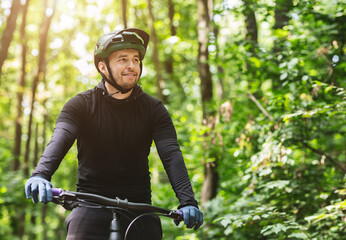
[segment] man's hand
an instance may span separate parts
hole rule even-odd
[[[193,206],[187,206],[180,209],[178,210],[181,211],[183,214],[184,224],[185,224],[187,228],[194,228],[196,231],[203,223],[203,213],[197,208]],[[177,226],[179,225],[179,222],[175,220],[174,221]]]
[[[52,201],[52,187],[51,183],[42,177],[38,176],[32,176],[34,177],[30,177],[26,182],[25,186],[25,190],[26,196],[29,200],[32,196],[32,200],[34,203],[38,203],[38,194],[40,202],[46,203],[50,201]]]

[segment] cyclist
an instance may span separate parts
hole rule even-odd
[[[56,122],[56,126],[50,141],[41,157],[37,166],[25,185],[26,198],[32,198],[33,202],[48,202],[52,200],[51,183],[51,177],[58,168],[61,161],[76,139],[78,151],[78,174],[77,191],[98,194],[112,198],[118,197],[134,202],[151,203],[151,185],[148,158],[153,139],[173,189],[180,203],[178,207],[184,216],[184,224],[189,228],[198,229],[203,223],[203,215],[198,207],[185,165],[177,140],[175,129],[169,114],[166,109],[160,101],[144,92],[141,87],[137,84],[142,72],[142,61],[145,55],[150,35],[141,29],[130,28],[115,32],[111,32],[101,37],[97,42],[94,53],[94,63],[103,80],[94,88],[76,95],[65,104]],[[66,219],[67,239],[107,239],[109,232],[109,223],[112,218],[112,214],[109,210],[78,207],[73,209]],[[156,216],[145,216],[139,225],[141,239],[162,239],[162,232],[160,219]],[[125,225],[128,220],[124,218],[120,221]]]

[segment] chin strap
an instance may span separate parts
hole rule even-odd
[[[110,97],[111,97],[116,94],[120,92],[121,91],[117,91],[115,92],[107,95]]]
[[[110,84],[114,87],[117,88],[104,74],[100,72],[100,74],[102,77],[102,79]],[[109,95],[110,97],[116,94],[122,92],[118,90],[119,91],[117,91],[113,93],[108,93],[108,97]]]
[[[100,73],[103,78],[106,81],[111,85],[119,91],[116,92],[108,95],[112,96],[120,92],[123,94],[127,93],[133,89],[125,89],[117,84],[113,77],[112,72],[110,68],[109,62],[108,59],[105,59],[105,63],[109,74],[109,80],[101,71]]]

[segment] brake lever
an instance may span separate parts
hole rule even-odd
[[[76,201],[77,199],[77,195],[67,191],[62,191],[64,192],[60,193],[59,197],[63,200],[65,201],[68,200]]]
[[[62,206],[67,210],[71,210],[77,206],[79,205],[78,199],[76,195],[70,192],[66,191],[60,191],[57,196],[57,193],[53,193],[52,203],[58,204]]]

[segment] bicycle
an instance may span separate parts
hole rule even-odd
[[[130,202],[126,200],[122,200],[118,198],[113,199],[101,196],[96,194],[77,192],[70,191],[64,190],[60,188],[53,188],[52,190],[53,198],[52,202],[59,205],[63,206],[66,210],[71,210],[76,207],[88,207],[92,208],[96,207],[109,209],[112,210],[113,215],[113,219],[110,224],[110,233],[109,240],[126,240],[128,233],[130,229],[138,219],[144,216],[152,214],[156,214],[160,216],[171,218],[178,221],[178,222],[183,221],[183,213],[178,210],[171,210],[143,203],[136,203]],[[146,211],[146,213],[139,215],[132,220],[127,228],[123,237],[121,233],[120,225],[117,214],[120,214],[120,210],[129,212],[134,211]],[[138,235],[139,233],[137,228]]]

